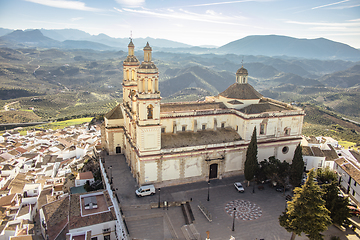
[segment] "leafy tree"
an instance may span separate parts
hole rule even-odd
[[[302,155],[302,146],[299,144],[296,148],[294,154],[294,155],[291,166],[290,167],[290,183],[294,186],[300,186],[302,180],[304,168],[304,163]]]
[[[292,201],[289,202],[286,210],[283,214],[279,216],[279,224],[288,231],[293,233],[291,239],[295,239],[296,234],[300,236],[304,232],[310,240],[322,240],[323,238],[322,232],[331,224],[330,211],[325,206],[325,201],[322,197],[322,191],[316,182],[314,182],[315,173],[312,169],[308,175],[307,181],[305,183],[301,188],[295,188],[295,194]]]
[[[347,225],[346,224],[347,219],[351,217],[348,206],[349,201],[348,197],[344,198],[344,197],[338,195],[339,192],[336,181],[334,181],[326,185],[325,183],[323,186],[324,194],[323,198],[326,202],[325,206],[330,212],[330,216],[334,224],[338,224],[339,226],[343,225]]]
[[[255,173],[256,175],[259,168],[259,165],[257,155],[258,152],[257,147],[256,126],[253,131],[252,137],[246,152],[245,169],[244,168],[245,178],[246,180],[251,181],[254,177]]]
[[[268,160],[264,160],[260,162],[260,167],[258,177],[258,179],[263,180],[270,179],[275,182],[279,183],[280,185],[285,186],[288,179],[290,166],[286,161],[281,162],[278,158],[277,160],[274,156],[272,156],[268,158],[270,159]]]
[[[338,195],[339,191],[337,181],[337,176],[335,172],[329,168],[324,169],[320,168],[316,170],[316,172],[318,181],[324,193],[323,199],[326,201],[325,207],[330,211],[330,216],[334,224],[342,225],[346,225],[347,220],[351,215],[348,207],[349,199]]]
[[[328,167],[324,169],[322,168],[318,168],[316,171],[316,177],[319,183],[323,183],[327,184],[332,182],[336,182],[337,180],[337,174]]]

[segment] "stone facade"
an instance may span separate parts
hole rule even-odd
[[[205,101],[199,102],[161,103],[158,81],[159,77],[158,69],[151,60],[151,48],[148,43],[144,49],[144,60],[141,64],[134,55],[134,46],[131,40],[129,47],[129,54],[124,63],[123,96],[123,103],[118,105],[106,115],[102,133],[102,141],[103,147],[110,154],[124,154],[133,175],[140,185],[152,183],[161,186],[192,182],[243,174],[246,150],[255,126],[257,130],[258,146],[258,161],[274,156],[282,161],[291,162],[296,146],[301,142],[301,132],[304,114],[303,110],[287,104],[264,97],[259,93],[247,82],[248,72],[243,66],[237,71],[235,83],[217,96],[207,97]]]

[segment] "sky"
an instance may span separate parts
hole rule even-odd
[[[360,49],[360,0],[240,0],[236,1],[226,0],[126,0],[0,0],[0,27],[12,29],[60,29],[69,28],[82,30],[93,35],[103,33],[111,37],[122,38],[143,38],[147,37],[168,39],[196,46],[210,45],[221,46],[250,35],[283,35],[298,38],[313,39],[323,37],[334,41],[341,42]]]

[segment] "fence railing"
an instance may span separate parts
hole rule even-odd
[[[111,188],[108,177],[105,171],[105,169],[101,160],[102,159],[99,160],[101,172],[103,176],[103,178],[105,182],[106,189],[108,192],[112,202],[115,212],[117,220],[116,221],[116,225],[115,234],[117,239],[120,240],[128,240],[129,238],[126,231],[126,228],[123,221],[122,215],[120,211],[118,201],[114,196],[114,194]]]

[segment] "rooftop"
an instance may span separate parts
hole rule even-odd
[[[258,102],[260,103],[250,105],[244,108],[240,109],[240,111],[246,114],[256,114],[266,112],[279,112],[287,110],[293,110],[292,108],[288,107],[287,107],[270,102]]]
[[[82,172],[78,173],[77,179],[93,179],[94,177],[92,172],[90,171],[86,172]]]
[[[108,119],[123,119],[122,110],[121,112],[120,104],[118,104],[118,105],[111,110],[111,111],[106,114],[105,115],[104,117]]]
[[[342,169],[350,176],[359,184],[360,184],[360,169],[358,168],[354,165],[348,160],[342,157],[336,160],[335,159],[335,163]]]
[[[188,111],[205,110],[224,109],[228,108],[222,103],[220,102],[180,102],[178,103],[165,103],[161,104],[160,109],[161,113],[165,112],[184,111]]]
[[[65,197],[58,200],[45,205],[44,205],[42,209],[43,209],[46,221],[47,233],[49,235],[49,239],[55,239],[55,238],[64,228],[67,224],[68,223],[69,205],[69,197]]]
[[[115,214],[110,197],[106,191],[100,191],[96,192],[81,194],[74,194],[70,195],[69,223],[69,229],[81,228],[87,226],[116,220]],[[96,196],[97,208],[85,209],[85,201],[84,199],[92,196]]]
[[[219,95],[227,98],[240,99],[246,100],[253,99],[261,99],[262,97],[262,95],[253,88],[250,84],[246,83],[242,84],[236,83],[234,83],[221,93]]]
[[[161,149],[172,148],[187,147],[189,146],[204,145],[229,142],[237,141],[242,139],[240,135],[232,128],[219,128],[215,131],[211,130],[203,130],[195,132],[190,131],[173,133],[162,133],[161,138]]]

